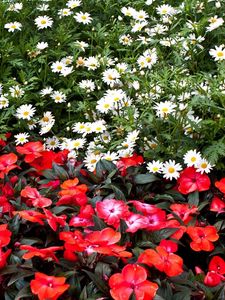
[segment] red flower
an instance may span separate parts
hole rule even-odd
[[[220,213],[224,213],[225,211],[225,202],[223,200],[216,196],[214,196],[210,205],[210,211],[213,211],[219,214]]]
[[[183,194],[188,194],[195,191],[199,191],[199,192],[208,190],[210,186],[210,181],[209,177],[205,174],[202,174],[196,171],[197,170],[193,167],[189,167],[185,169],[180,173],[180,176],[177,181],[178,185],[178,190]]]
[[[177,251],[178,250],[178,246],[177,243],[174,242],[170,240],[161,240],[160,244],[158,245],[164,248],[168,253],[173,253]]]
[[[117,232],[111,228],[106,228],[100,231],[95,231],[90,233],[86,235],[85,239],[88,243],[88,245],[85,250],[89,254],[95,252],[107,255],[110,255],[122,257],[132,257],[131,253],[124,251],[125,250],[125,246],[120,246],[115,244],[120,241],[121,237],[121,236],[120,232]]]
[[[140,229],[143,229],[148,227],[149,223],[149,219],[145,216],[139,214],[131,213],[130,214],[127,218],[126,216],[125,223],[127,224],[128,228],[127,227],[126,232],[130,232],[134,233]]]
[[[57,300],[70,286],[69,284],[65,284],[66,278],[64,277],[59,277],[49,276],[39,272],[35,272],[35,279],[31,280],[30,286],[33,294],[37,295],[39,300]]]
[[[215,227],[213,226],[199,227],[195,227],[191,226],[187,228],[187,232],[190,237],[191,237],[192,241],[190,244],[190,247],[195,251],[212,251],[214,248],[213,242],[217,241],[219,238],[219,236]]]
[[[117,163],[117,167],[120,171],[122,176],[125,176],[127,174],[126,170],[128,167],[135,166],[142,164],[144,161],[143,157],[142,156],[138,156],[136,153],[132,155],[134,156],[128,157],[124,157],[120,158],[120,159]]]
[[[43,219],[46,219],[46,216],[43,214],[33,210],[25,210],[23,211],[15,211],[14,210],[13,215],[19,214],[20,217],[34,223],[36,222],[42,225],[44,225]]]
[[[64,221],[68,218],[66,217],[68,216],[64,215],[57,216],[51,213],[53,212],[49,211],[51,210],[43,209],[46,217],[46,219],[50,227],[55,231],[57,230],[59,224],[59,226],[64,226],[66,225],[66,221]]]
[[[51,169],[52,168],[52,164],[56,156],[56,154],[52,151],[42,151],[40,154],[40,155],[30,162],[30,165],[35,168],[38,172],[40,172],[47,169]]]
[[[36,256],[40,257],[45,260],[51,259],[57,262],[59,262],[59,261],[55,255],[54,252],[59,250],[63,250],[65,248],[61,246],[52,247],[41,249],[39,249],[35,247],[28,245],[21,245],[20,248],[22,250],[26,250],[29,252],[26,252],[23,256],[24,259],[30,259]]]
[[[5,196],[0,196],[0,216],[5,213],[9,213],[7,212],[11,213],[13,211],[13,207]]]
[[[150,249],[145,250],[139,257],[138,260],[139,263],[143,263],[149,266],[153,266],[159,270],[159,271],[164,272],[169,276],[171,277],[180,275],[183,271],[183,259],[179,256],[170,252],[167,252],[165,248],[157,245],[156,250]]]
[[[28,198],[28,203],[31,202],[31,203],[34,207],[38,207],[41,208],[50,206],[52,203],[51,199],[47,198],[46,198],[41,195],[40,194],[36,188],[33,188],[29,186],[26,186],[21,192],[21,196],[27,198]]]
[[[63,205],[85,205],[87,202],[87,197],[85,193],[88,191],[87,185],[83,184],[78,185],[79,181],[77,178],[73,178],[75,179],[70,179],[63,182],[60,187],[63,189],[58,193],[61,197],[62,196],[59,200],[56,205],[58,206]]]
[[[7,175],[9,171],[16,168],[18,168],[20,167],[15,164],[16,163],[18,158],[16,154],[12,153],[8,154],[5,154],[0,156],[0,178],[4,178],[4,176],[6,173]]]
[[[174,213],[186,224],[188,224],[192,219],[192,214],[196,214],[196,213],[198,210],[199,209],[195,206],[194,205],[190,206],[191,205],[184,203],[186,204],[172,204],[170,207],[170,208],[173,212]],[[175,217],[171,214],[172,215],[168,215],[169,219],[173,218]]]
[[[144,267],[134,264],[135,265],[128,264],[123,268],[122,273],[117,273],[111,276],[109,280],[110,292],[111,295],[114,300],[128,300],[133,292],[136,300],[152,300],[154,297],[158,288],[157,284],[147,280],[147,273]]]
[[[222,193],[225,193],[225,178],[223,178],[219,181],[217,181],[216,180],[215,185]]]
[[[8,245],[10,241],[10,236],[11,238],[12,233],[11,231],[7,229],[7,224],[4,224],[0,225],[0,248],[1,248]]]
[[[225,280],[225,276],[221,276],[225,274],[225,262],[222,258],[218,256],[214,256],[210,262],[209,265],[209,271],[206,275],[205,279],[204,280],[205,285],[213,287],[214,286],[216,286],[222,282],[220,281],[224,281]]]
[[[12,250],[10,249],[9,249],[5,252],[4,253],[0,247],[0,269],[4,268],[6,265],[8,256],[10,255]]]
[[[44,151],[44,147],[42,143],[38,141],[36,142],[29,142],[22,146],[17,146],[16,149],[18,153],[26,155],[25,156],[24,162],[30,163],[35,159],[42,156],[43,155],[40,153]]]
[[[101,202],[97,202],[96,206],[96,210],[98,217],[104,219],[104,220],[108,225],[112,225],[113,227],[117,229],[118,228],[120,224],[120,220],[125,218],[129,213],[128,207],[125,203],[124,201],[120,200],[110,199],[106,199]]]
[[[92,217],[94,214],[94,210],[91,205],[86,205],[80,208],[80,212],[77,216],[73,216],[70,221],[69,224],[69,226],[82,227],[86,227],[95,225],[92,219]]]

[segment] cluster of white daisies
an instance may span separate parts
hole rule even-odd
[[[158,173],[163,174],[163,177],[170,180],[179,178],[180,174],[180,171],[183,169],[181,164],[177,163],[173,160],[165,161],[167,162],[156,161],[152,160],[154,161],[148,163],[147,166],[148,171],[152,173]],[[204,158],[202,158],[201,154],[195,150],[190,150],[184,155],[183,160],[184,158],[184,164],[186,164],[188,168],[189,167],[195,167],[197,172],[200,172],[201,174],[205,173],[209,173],[212,169],[213,166]]]

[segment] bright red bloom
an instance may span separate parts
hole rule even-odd
[[[143,229],[148,227],[149,223],[149,219],[145,216],[139,214],[131,213],[130,214],[127,218],[126,216],[125,223],[127,224],[128,228],[127,227],[126,232],[130,232],[134,233],[140,229]]]
[[[120,160],[116,163],[117,167],[120,171],[122,176],[125,176],[127,174],[126,170],[128,167],[135,166],[142,164],[144,161],[143,157],[138,155],[136,153],[129,157],[124,157],[120,158]]]
[[[125,250],[126,246],[120,246],[115,244],[120,241],[121,237],[121,233],[116,231],[111,228],[106,228],[100,231],[95,231],[90,233],[86,235],[85,239],[88,243],[88,245],[85,250],[89,254],[95,252],[96,252],[107,255],[112,255],[122,257],[130,257],[133,255]]]
[[[31,222],[37,223],[36,222],[42,225],[44,225],[43,219],[46,219],[46,216],[43,214],[33,210],[25,210],[23,211],[15,211],[14,210],[13,215],[19,214],[20,217]]]
[[[29,202],[35,207],[37,207],[41,208],[50,206],[52,203],[51,199],[43,197],[38,191],[36,188],[33,188],[29,186],[26,186],[21,192],[21,196],[28,199],[27,203],[29,204]]]
[[[169,252],[166,251],[164,247],[158,246],[157,246],[155,250],[151,249],[146,250],[139,256],[138,261],[139,263],[143,263],[149,266],[153,266],[159,270],[159,271],[164,272],[169,276],[171,277],[180,275],[183,271],[183,259],[179,256],[173,253]]]
[[[94,214],[94,210],[91,205],[85,205],[80,208],[80,212],[77,216],[73,216],[70,221],[68,226],[83,227],[93,226],[94,224],[92,217]]]
[[[37,295],[39,300],[57,300],[70,286],[69,284],[65,284],[66,278],[64,277],[59,277],[49,276],[39,272],[35,272],[35,279],[31,280],[30,286],[33,294]]]
[[[113,227],[117,229],[118,228],[120,224],[120,220],[126,218],[129,214],[128,206],[126,205],[124,201],[120,200],[110,199],[105,199],[105,200],[97,202],[96,206],[96,210],[98,217],[104,219],[104,220],[108,225],[112,225]]]
[[[218,256],[214,256],[210,262],[209,265],[209,271],[206,275],[205,279],[204,280],[205,285],[213,287],[214,286],[216,286],[222,282],[220,281],[224,281],[225,279],[225,277],[223,276],[225,273],[225,262],[222,258]]]
[[[193,217],[192,216],[194,213],[195,215],[198,210],[199,209],[195,206],[194,205],[190,206],[191,205],[184,203],[186,204],[172,204],[170,207],[170,208],[173,212],[174,213],[186,224],[187,224],[191,221]],[[168,215],[169,220],[170,219],[175,217],[171,214],[172,215]]]
[[[58,179],[54,180],[52,180],[45,184],[41,184],[40,187],[40,189],[47,188],[49,189],[50,188],[54,189],[53,190],[57,188],[60,184],[60,180]]]
[[[174,219],[169,219],[166,223],[165,229],[166,228],[173,228],[178,230],[174,232],[170,237],[171,238],[173,238],[179,240],[181,239],[183,235],[186,231],[186,226],[182,226],[178,220]],[[170,217],[170,215],[167,216]]]
[[[44,171],[42,170],[50,169],[52,168],[52,164],[55,159],[56,155],[55,152],[51,151],[43,151],[39,154],[41,155],[37,157],[29,163],[34,168],[39,172]]]
[[[174,242],[170,240],[161,240],[160,244],[158,245],[164,248],[168,253],[173,253],[177,251],[178,250],[178,246],[177,243]]]
[[[27,251],[23,256],[24,259],[30,259],[36,256],[40,257],[45,260],[51,259],[57,262],[59,262],[59,261],[55,255],[54,252],[59,250],[63,250],[65,248],[61,246],[50,247],[42,249],[39,249],[35,247],[28,245],[21,245],[20,248],[22,250],[27,250]]]
[[[87,202],[87,197],[85,193],[86,193],[88,189],[86,184],[82,184],[78,185],[79,181],[77,178],[73,178],[75,179],[70,179],[63,182],[60,187],[63,189],[58,193],[61,197],[62,196],[56,204],[57,206],[64,205],[85,205]]]
[[[64,215],[57,216],[51,213],[53,212],[49,211],[51,210],[43,209],[46,217],[47,222],[51,228],[55,231],[57,230],[59,224],[59,226],[64,226],[66,225],[66,221],[67,217],[68,216]]]
[[[111,295],[114,300],[129,300],[133,292],[136,300],[152,300],[154,297],[158,288],[157,284],[147,280],[147,273],[144,267],[134,264],[128,264],[123,268],[122,273],[117,273],[111,276],[109,280],[110,292]]]
[[[8,174],[9,171],[16,168],[19,168],[19,166],[14,163],[16,163],[18,158],[16,154],[12,153],[8,154],[5,154],[0,156],[0,178],[4,178],[5,173],[6,174]]]
[[[83,252],[89,244],[87,241],[85,241],[81,232],[77,230],[73,231],[75,232],[66,231],[68,232],[60,232],[59,235],[59,239],[65,241],[65,242],[64,246],[67,251],[72,252]]]
[[[194,167],[189,167],[185,169],[180,173],[180,176],[177,181],[178,185],[178,190],[183,194],[188,194],[195,191],[199,191],[199,192],[208,190],[210,186],[210,181],[209,177],[205,174],[201,174],[199,171],[198,173]]]
[[[191,237],[192,241],[190,244],[190,247],[195,251],[212,251],[214,248],[213,242],[217,241],[219,238],[219,234],[218,236],[217,229],[213,226],[199,227],[195,227],[191,226],[187,228],[187,232],[190,237]]]
[[[3,224],[1,225],[0,226],[0,248],[1,248],[8,245],[10,241],[10,238],[12,234],[13,233],[9,230],[7,228],[8,225],[7,224]]]
[[[17,146],[16,149],[18,153],[26,155],[25,156],[24,161],[28,163],[34,162],[32,161],[37,158],[42,156],[42,154],[40,154],[44,151],[44,147],[42,143],[38,141],[36,142],[29,142],[25,144],[22,146]]]
[[[216,180],[215,185],[221,192],[225,194],[225,178],[223,178],[219,181],[217,181]]]
[[[214,196],[210,205],[210,211],[213,211],[219,214],[220,213],[224,213],[225,211],[225,202],[223,200],[216,196]]]
[[[11,213],[13,211],[13,207],[5,196],[0,196],[0,217],[1,215],[2,214],[7,213]]]
[[[4,253],[0,247],[0,269],[4,268],[6,265],[8,256],[10,255],[12,250],[10,249],[9,249],[5,252]]]

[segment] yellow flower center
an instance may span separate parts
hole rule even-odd
[[[196,161],[196,157],[192,157],[191,160],[191,162],[195,162]]]
[[[218,51],[217,54],[218,57],[223,57],[224,56],[224,52],[220,51]]]
[[[155,166],[154,168],[153,166],[153,171],[156,172],[160,169],[159,168]]]
[[[41,24],[44,25],[47,23],[46,20],[41,20]]]
[[[208,165],[207,166],[207,162],[206,164],[205,162],[201,164],[201,168],[206,169]]]
[[[173,173],[175,172],[175,168],[173,167],[169,167],[168,170],[168,172],[172,174]]]
[[[24,117],[25,116],[28,116],[30,114],[28,113],[30,112],[27,111],[23,112]]]
[[[92,165],[93,164],[96,163],[97,160],[95,159],[93,159],[90,161]]]

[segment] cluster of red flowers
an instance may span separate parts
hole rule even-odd
[[[199,218],[200,211],[198,203],[179,201],[167,202],[166,206],[156,202],[152,192],[147,201],[132,197],[125,201],[108,195],[99,197],[101,188],[97,183],[90,185],[90,180],[98,175],[82,170],[79,163],[71,164],[67,157],[68,152],[62,151],[55,153],[51,151],[45,151],[42,142],[30,142],[16,148],[15,153],[3,153],[0,157],[0,175],[1,181],[0,210],[1,221],[0,230],[0,269],[5,269],[8,260],[11,265],[10,254],[17,255],[21,261],[32,261],[36,258],[59,266],[63,260],[72,264],[77,271],[83,268],[86,272],[89,265],[88,258],[95,254],[95,264],[103,257],[112,257],[124,265],[121,272],[115,267],[102,279],[110,289],[109,293],[114,300],[128,300],[133,295],[139,300],[146,299],[150,300],[154,298],[159,287],[155,275],[155,269],[167,278],[181,275],[185,270],[185,258],[179,252],[179,245],[184,241],[188,242],[190,246],[188,251],[198,252],[203,251],[211,252],[220,237],[220,233],[217,227]],[[52,272],[43,273],[38,268],[30,281],[31,292],[41,300],[56,300],[65,292],[74,288],[67,282],[67,276]],[[211,183],[208,175],[198,173],[192,166],[182,171],[180,177],[174,185],[172,191],[176,194],[188,196],[210,190]],[[49,245],[45,237],[42,248],[35,240],[34,245],[24,243],[23,233],[11,235],[9,218],[15,219],[30,232],[36,228],[43,228],[44,232],[55,237]],[[209,263],[208,271],[203,280],[205,286],[214,287],[225,281],[225,263],[222,257],[214,256]],[[216,182],[213,187],[215,191],[209,204],[209,211],[220,214],[225,212],[224,194],[225,190],[225,179]],[[134,155],[130,158],[121,160],[118,164],[118,176],[124,179],[127,175],[130,166],[137,166],[144,162],[141,156]],[[149,234],[156,233],[162,234],[162,238],[148,244],[139,247],[138,256],[133,250],[135,246],[135,239],[142,233]],[[23,175],[23,170],[32,167],[27,176]],[[196,267],[197,273],[203,273],[200,267]],[[168,236],[163,236],[165,229],[169,232]],[[79,170],[69,174],[68,165],[70,170]],[[57,166],[58,173],[53,170]],[[102,189],[108,186],[103,184]]]

